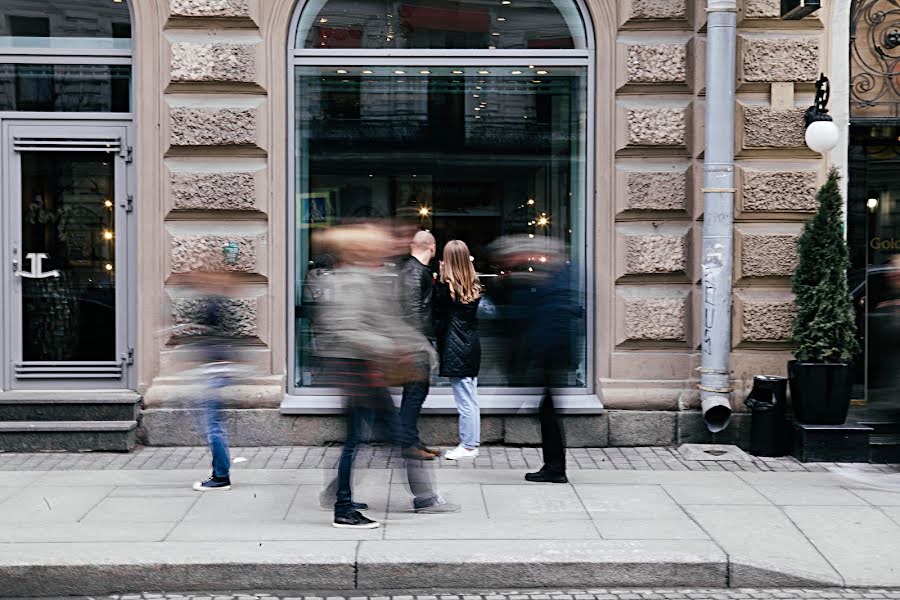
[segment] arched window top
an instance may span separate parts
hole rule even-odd
[[[296,44],[297,48],[318,49],[498,49],[503,50],[586,49],[585,25],[575,0],[309,0],[303,10],[297,29]]]
[[[131,22],[128,4],[123,0],[1,0],[0,5],[0,47],[13,48],[107,49],[131,49]]]

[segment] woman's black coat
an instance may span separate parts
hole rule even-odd
[[[438,283],[435,289],[434,306],[435,321],[440,359],[439,376],[450,377],[476,377],[479,373],[481,358],[481,348],[476,317],[480,298],[468,303],[464,304],[452,298],[449,288],[446,284]]]

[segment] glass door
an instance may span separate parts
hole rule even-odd
[[[127,219],[131,209],[126,177],[129,154],[126,126],[12,125],[5,127],[5,170],[7,183],[4,190],[10,272],[10,383],[13,388],[119,388],[128,387],[129,365],[134,361],[128,344],[126,291],[128,286]]]

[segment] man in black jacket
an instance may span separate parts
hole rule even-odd
[[[433,277],[429,264],[436,254],[436,245],[434,236],[429,231],[417,231],[410,245],[411,255],[404,260],[399,269],[399,298],[401,313],[410,325],[432,342],[434,338],[432,317]],[[404,385],[400,410],[401,432],[404,457],[422,460],[433,460],[440,453],[424,446],[420,440],[417,425],[418,418],[429,391],[430,367],[430,358],[426,355],[422,355],[417,362],[417,366],[423,371],[423,376]]]

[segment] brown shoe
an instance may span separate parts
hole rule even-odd
[[[403,448],[402,455],[404,458],[418,460],[435,460],[435,455],[425,451],[423,449],[414,447]]]
[[[437,457],[441,456],[442,452],[439,450],[432,449],[428,447],[424,446],[420,446],[420,449],[425,452],[433,455]]]

